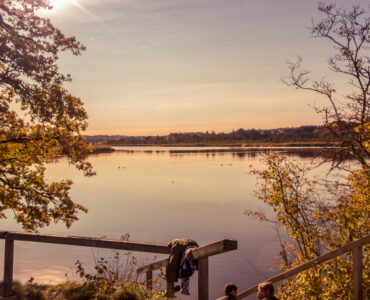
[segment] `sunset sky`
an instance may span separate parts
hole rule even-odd
[[[287,87],[279,79],[288,72],[285,59],[294,60],[298,54],[303,57],[304,66],[311,70],[313,79],[325,78],[335,81],[340,95],[344,93],[340,88],[344,86],[346,78],[328,71],[326,62],[333,49],[329,41],[310,38],[311,19],[320,20],[321,16],[317,9],[319,1],[285,0],[52,0],[56,8],[47,14],[62,31],[69,35],[75,35],[88,49],[80,58],[64,53],[60,60],[61,71],[72,74],[73,82],[66,86],[73,94],[82,98],[89,115],[89,126],[87,134],[125,134],[129,135],[164,134],[171,132],[198,131],[229,131],[240,128],[271,128],[318,124],[322,121],[311,106],[326,104],[325,99],[313,94]],[[336,5],[348,7],[359,3],[364,9],[369,7],[368,0],[354,1],[339,0]]]

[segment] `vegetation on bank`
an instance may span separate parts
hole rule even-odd
[[[18,282],[13,283],[13,290],[16,295],[18,300],[106,300],[141,300],[152,299],[158,300],[165,299],[165,292],[160,291],[161,282],[163,277],[162,273],[154,280],[153,285],[156,289],[152,290],[147,288],[144,283],[140,281],[135,271],[137,267],[141,262],[130,252],[112,251],[113,255],[106,258],[94,254],[94,267],[92,272],[87,271],[82,262],[78,261],[75,263],[76,267],[76,273],[79,277],[81,281],[70,281],[67,276],[67,281],[63,283],[54,285],[48,284],[39,284],[35,282],[33,278],[22,284]],[[129,240],[129,234],[121,235],[121,240]],[[0,297],[3,290],[0,282]]]
[[[96,145],[91,145],[91,154],[108,153],[114,152],[115,151],[111,146],[107,145],[103,145],[95,144]]]
[[[112,146],[124,146],[147,147],[205,147],[220,147],[243,148],[251,148],[256,147],[261,148],[261,147],[265,148],[272,147],[294,147],[298,148],[313,147],[332,147],[337,145],[332,142],[295,142],[279,143],[269,142],[271,143],[263,142],[251,142],[241,143],[231,142],[229,143],[187,143],[165,144],[124,144],[126,143],[118,144],[112,144]],[[102,146],[106,144],[93,144],[93,146],[97,145]],[[110,144],[105,146],[110,147]]]
[[[111,136],[107,135],[85,136],[86,140],[91,143],[99,143],[113,145],[139,145],[137,146],[152,145],[181,146],[232,146],[253,145],[290,144],[313,145],[317,144],[324,145],[331,144],[333,140],[328,129],[322,126],[302,126],[294,128],[283,128],[266,130],[258,129],[250,129],[246,130],[241,128],[228,133],[222,132],[218,133],[214,132],[195,132],[173,133],[168,135],[156,136],[123,136],[117,135]]]
[[[90,300],[94,299],[99,300],[140,300],[153,299],[157,300],[166,299],[163,292],[154,291],[146,288],[143,283],[137,282],[127,281],[116,286],[114,291],[108,292],[104,291],[101,285],[96,282],[67,282],[55,285],[41,284],[36,283],[31,280],[23,284],[14,281],[13,290],[17,296],[17,300]],[[0,283],[0,296],[2,296],[2,283]]]

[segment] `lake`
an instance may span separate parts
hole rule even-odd
[[[238,152],[219,151],[204,152],[205,148],[137,147],[117,147],[114,153],[91,155],[89,159],[97,173],[94,177],[86,178],[62,159],[48,167],[48,178],[56,180],[71,178],[74,183],[71,192],[72,198],[89,209],[88,214],[80,213],[80,220],[67,230],[63,224],[53,224],[47,228],[40,229],[41,233],[113,238],[118,240],[122,234],[129,233],[131,241],[167,243],[175,238],[188,237],[197,241],[201,246],[226,238],[238,239],[238,250],[212,257],[209,262],[210,290],[210,300],[222,296],[224,283],[233,281],[241,291],[279,272],[277,265],[279,243],[274,230],[270,224],[262,223],[243,214],[244,209],[267,209],[265,205],[253,195],[256,185],[256,178],[249,173],[251,164],[256,168],[261,168],[260,151]],[[25,242],[15,242],[15,262],[14,277],[23,282],[34,276],[36,282],[53,283],[77,279],[75,263],[78,259],[92,272],[93,260],[101,255],[107,258],[114,254],[110,250],[93,250],[89,248]],[[21,227],[10,218],[6,220],[0,220],[1,230],[22,231]],[[181,296],[180,299],[197,299],[197,273],[191,279],[191,296]],[[311,162],[310,154],[299,155],[291,154],[297,160],[307,163]],[[152,262],[153,255],[133,253],[141,261]],[[0,268],[3,269],[3,242],[1,242]],[[122,263],[126,254],[122,251]],[[166,256],[158,255],[157,260]],[[283,153],[289,150],[278,150]]]

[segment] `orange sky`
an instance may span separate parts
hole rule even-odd
[[[323,76],[336,82],[338,88],[344,87],[345,79],[328,71],[326,61],[333,50],[329,42],[310,38],[311,18],[321,20],[316,1],[286,0],[273,1],[263,0],[113,0],[52,0],[57,4],[57,9],[47,14],[66,34],[74,35],[87,46],[87,51],[81,56],[62,55],[60,62],[61,70],[72,75],[73,82],[66,87],[83,99],[89,115],[89,127],[86,134],[118,134],[139,135],[189,131],[227,131],[240,128],[271,128],[318,124],[323,120],[314,111],[311,105],[325,105],[325,99],[313,94],[288,88],[279,79],[288,72],[285,59],[294,59],[298,54],[304,57],[304,66],[311,70],[313,78],[319,79]],[[349,6],[357,3],[366,8],[368,1],[341,1],[335,3]]]

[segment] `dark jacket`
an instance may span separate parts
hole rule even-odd
[[[280,300],[276,297],[274,296],[270,296],[268,297],[261,299],[263,300]]]
[[[168,244],[168,246],[171,250],[170,251],[169,262],[167,268],[166,266],[167,281],[171,283],[174,283],[179,277],[179,271],[182,252],[189,246],[194,246],[198,247],[198,244],[194,241],[190,239],[186,238],[182,239],[175,239]]]

